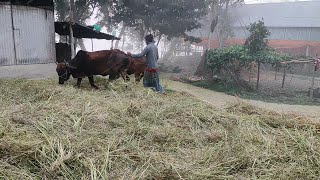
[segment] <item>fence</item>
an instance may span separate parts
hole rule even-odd
[[[306,56],[315,57],[319,55],[320,55],[320,46],[302,46],[300,47],[283,48],[276,48],[277,51],[283,53],[290,54],[288,55],[302,56]]]
[[[275,70],[271,65],[267,64],[262,64],[261,66],[260,77],[259,90],[263,93],[274,96],[298,95],[307,97],[310,96],[310,90],[314,89],[316,93],[320,86],[320,72],[314,72],[314,61],[308,61],[306,62],[293,62],[286,64],[283,69]],[[257,80],[257,71],[255,70],[250,73],[244,74],[244,78],[250,83],[254,84]],[[314,96],[318,98],[315,92]]]

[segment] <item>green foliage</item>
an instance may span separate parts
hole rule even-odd
[[[216,70],[220,70],[225,67],[227,67],[237,61],[238,62],[243,66],[244,66],[251,62],[251,59],[248,50],[245,46],[235,45],[219,49],[209,50],[207,53],[207,58],[206,56],[207,63],[211,69]]]
[[[124,23],[126,26],[135,28],[139,33],[142,37],[147,33],[153,33],[156,35],[165,35],[170,39],[175,37],[179,37],[188,38],[192,40],[194,38],[189,38],[186,34],[187,31],[190,31],[201,26],[198,20],[207,13],[208,4],[202,0],[174,0],[176,1],[160,0],[155,1],[153,0],[114,0],[114,4],[111,10],[111,18],[105,16],[104,21],[114,26],[116,26],[121,23]]]
[[[262,20],[258,20],[260,21],[253,23],[247,28],[250,33],[249,37],[246,40],[245,45],[248,47],[250,54],[259,54],[259,51],[263,51],[264,50],[268,47],[267,43],[268,43],[266,38],[271,34],[270,32]],[[256,57],[259,58],[260,54]]]
[[[55,12],[57,16],[57,20],[60,21],[64,21],[68,17],[69,9],[70,11],[69,1],[67,0],[54,0],[54,6]]]
[[[240,77],[241,71],[246,70],[252,70],[254,62],[267,63],[272,64],[274,68],[281,68],[281,62],[288,60],[289,58],[287,55],[281,54],[275,51],[275,49],[268,47],[266,38],[270,35],[268,28],[264,24],[264,22],[259,20],[258,22],[252,23],[248,29],[250,31],[250,35],[246,40],[245,45],[236,45],[214,50],[208,50],[206,59],[208,66],[217,74],[223,72],[227,72],[227,74],[222,74],[226,77],[231,76],[232,79],[236,79],[237,82],[241,79]]]
[[[248,46],[238,45],[234,45],[232,46],[226,47],[224,48],[211,50],[207,51],[207,58],[206,56],[207,63],[211,69],[216,70],[218,70],[224,67],[228,67],[228,65],[236,63],[244,68],[248,67],[248,65],[255,61],[258,61],[263,63],[267,63],[271,64],[275,66],[280,66],[281,62],[285,61],[289,59],[289,55],[279,53],[275,51],[275,50],[271,48],[267,48],[263,50],[259,51],[254,54],[251,54],[249,49]]]

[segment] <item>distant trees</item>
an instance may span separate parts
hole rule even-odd
[[[202,0],[177,0],[173,1],[161,0],[114,0],[114,4],[110,10],[111,14],[105,22],[108,22],[109,24],[116,25],[121,23],[125,26],[134,28],[140,35],[142,40],[145,34],[151,33],[158,37],[159,40],[161,37],[165,36],[171,39],[175,37],[181,37],[187,40],[192,40],[192,37],[190,37],[185,33],[201,26],[199,22],[200,18],[207,14],[207,8],[208,4]]]
[[[118,29],[120,38],[125,34],[126,27],[138,32],[140,41],[143,42],[143,38],[146,34],[151,33],[159,40],[165,37],[169,39],[178,38],[182,38],[187,41],[196,42],[200,42],[200,39],[188,36],[186,32],[187,32],[200,27],[202,25],[198,22],[202,17],[206,15],[208,11],[209,1],[205,0],[176,0],[172,1],[164,0],[88,0],[75,0],[75,21],[84,25],[86,20],[96,13],[97,17],[101,18],[100,24],[109,28]],[[54,0],[56,13],[59,21],[68,20],[69,4],[69,0]],[[116,47],[118,47],[119,42],[116,42]]]

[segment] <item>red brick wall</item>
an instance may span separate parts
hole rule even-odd
[[[309,55],[314,57],[318,54],[320,57],[320,41],[309,41],[289,40],[268,40],[269,46],[270,46],[276,49],[280,52],[287,53],[293,55],[306,55],[307,46],[309,46]],[[236,44],[240,45],[245,43],[245,39],[231,38],[226,40],[224,44],[227,46],[232,45],[236,45]],[[201,43],[196,44],[194,45],[202,46],[206,47],[208,43],[208,39],[204,38]],[[218,46],[218,41],[214,38],[211,42],[211,48],[217,48]]]

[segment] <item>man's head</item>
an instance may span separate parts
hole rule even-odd
[[[150,34],[146,36],[145,39],[146,43],[148,44],[154,42],[154,38],[152,34]]]

